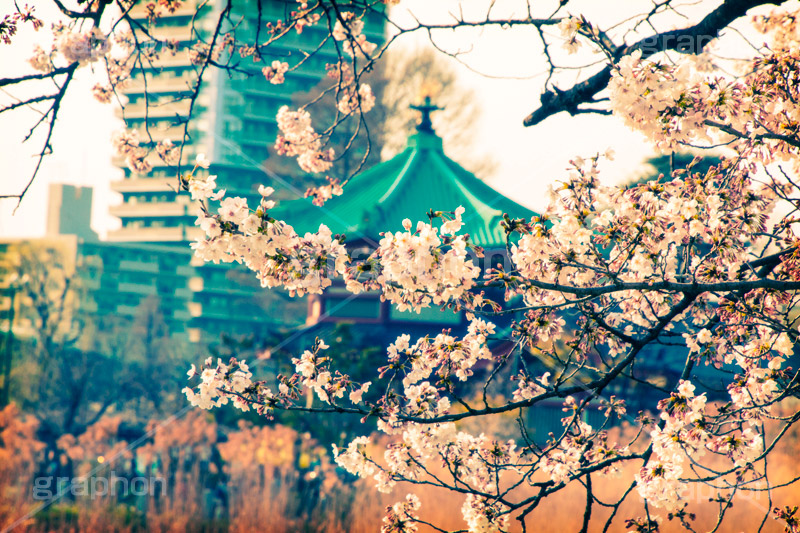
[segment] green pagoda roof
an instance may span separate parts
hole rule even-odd
[[[272,216],[290,223],[298,234],[316,231],[321,223],[327,225],[334,234],[345,234],[350,242],[362,239],[378,240],[381,231],[401,231],[403,219],[409,218],[414,224],[419,220],[428,221],[426,214],[430,210],[453,211],[460,206],[464,207],[462,234],[468,232],[473,243],[486,248],[505,248],[505,233],[500,226],[503,212],[514,218],[529,218],[536,215],[533,211],[516,203],[487,185],[444,154],[441,138],[431,128],[429,114],[435,107],[428,105],[418,107],[422,113],[422,120],[403,151],[394,157],[354,176],[345,187],[344,195],[331,198],[322,206],[315,206],[310,199],[301,199],[283,203],[273,210]]]

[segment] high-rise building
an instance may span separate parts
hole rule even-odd
[[[204,153],[213,164],[208,173],[218,175],[217,184],[227,189],[229,196],[254,196],[258,184],[265,182],[263,163],[268,157],[267,149],[277,136],[276,113],[281,106],[290,105],[293,93],[312,90],[326,74],[326,65],[338,61],[331,42],[320,48],[328,32],[327,24],[319,24],[285,36],[265,49],[264,62],[238,58],[236,72],[210,68],[204,73],[204,86],[193,108],[182,163],[190,165],[198,153]],[[153,37],[178,41],[179,52],[161,51],[158,59],[135,71],[132,82],[123,91],[128,103],[118,112],[129,128],[139,129],[139,140],[156,142],[167,139],[177,144],[183,139],[183,121],[187,117],[190,101],[184,97],[192,92],[199,68],[191,63],[187,52],[193,40],[193,28],[206,40],[213,31],[225,2],[215,1],[186,0],[172,13],[162,14],[152,30]],[[196,212],[187,195],[176,193],[175,168],[167,166],[153,154],[150,159],[154,169],[145,175],[132,172],[121,157],[114,161],[124,172],[124,179],[113,184],[113,189],[122,194],[122,203],[111,208],[111,214],[120,218],[122,227],[108,234],[109,241],[177,243],[193,240],[199,233],[195,226]],[[254,42],[258,23],[257,1],[236,2],[231,20],[241,20],[235,28],[236,38],[244,42]],[[296,9],[296,2],[285,0],[261,0],[261,41],[266,40],[265,22],[285,19],[285,12]],[[260,72],[276,58],[294,65],[306,54],[312,54],[297,70],[287,73],[283,84],[270,84]],[[384,23],[381,18],[367,20],[364,32],[372,43],[383,41]],[[141,2],[132,9],[131,15],[145,27],[147,22],[145,3]],[[286,177],[285,184],[291,190],[291,177]]]
[[[98,236],[91,228],[90,223],[91,219],[93,188],[64,184],[51,184],[49,187],[46,235],[51,236],[69,234],[75,235],[86,241],[98,241]]]
[[[285,323],[289,314],[287,304],[268,303],[274,294],[265,295],[252,274],[237,264],[205,264],[192,261],[189,243],[203,233],[195,225],[197,208],[186,193],[178,193],[175,169],[151,154],[152,170],[144,175],[130,170],[122,157],[113,161],[124,173],[123,179],[113,183],[111,187],[122,195],[122,202],[109,210],[122,221],[120,229],[108,232],[107,240],[140,248],[96,248],[106,266],[116,264],[115,253],[120,255],[119,277],[121,290],[129,286],[123,279],[136,278],[135,286],[157,291],[162,299],[169,296],[153,282],[153,289],[145,278],[164,277],[160,285],[172,283],[181,296],[187,288],[186,298],[176,297],[173,331],[186,332],[191,341],[211,341],[221,333],[242,334],[259,332],[277,322]],[[263,164],[278,132],[275,117],[280,106],[291,105],[293,94],[312,90],[326,74],[326,65],[338,60],[331,40],[320,49],[329,31],[326,24],[304,28],[303,33],[292,32],[264,50],[264,61],[238,58],[236,72],[209,68],[204,75],[204,85],[194,105],[181,161],[182,168],[191,167],[196,156],[202,153],[213,163],[207,173],[217,175],[217,184],[231,196],[245,196],[257,203],[257,186],[267,181]],[[141,143],[155,143],[168,139],[178,145],[184,138],[184,124],[190,103],[186,96],[192,93],[199,68],[191,63],[188,52],[196,37],[193,30],[208,41],[226,3],[219,0],[184,0],[176,11],[164,13],[155,23],[150,35],[177,43],[179,51],[161,50],[157,59],[134,72],[132,82],[122,90],[128,103],[117,112],[129,128],[137,129]],[[235,30],[237,40],[254,43],[261,11],[261,43],[267,38],[265,23],[285,18],[286,12],[297,8],[295,0],[261,0],[260,11],[256,0],[237,1],[229,18],[238,21]],[[301,58],[313,53],[301,67],[286,74],[284,84],[270,84],[260,70],[277,58],[294,66]],[[372,43],[384,41],[384,21],[379,16],[366,21],[364,32]],[[131,16],[146,27],[147,21],[146,2],[139,2],[131,11]],[[165,266],[155,257],[162,253],[174,260],[185,256],[185,264]],[[302,197],[303,191],[292,187],[292,176],[282,176],[283,189]],[[131,253],[143,269],[138,274],[127,269]],[[299,320],[304,314],[300,308],[296,313]],[[165,245],[176,253],[164,252]],[[113,265],[106,272],[118,271]]]

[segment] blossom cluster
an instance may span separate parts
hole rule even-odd
[[[741,79],[719,75],[709,76],[700,62],[684,61],[674,65],[643,58],[640,50],[619,61],[609,84],[612,110],[631,127],[645,134],[663,150],[672,150],[682,146],[706,146],[732,140],[738,152],[751,160],[767,164],[776,161],[791,161],[797,170],[798,140],[795,125],[800,117],[800,108],[795,98],[799,91],[795,73],[800,65],[800,52],[792,42],[778,37],[775,49],[752,63],[751,73]],[[778,27],[777,33],[783,36],[782,24],[775,22],[771,25],[761,22],[765,28]]]
[[[454,465],[456,479],[465,486],[472,487],[476,493],[468,495],[462,508],[462,515],[472,531],[502,531],[507,527],[509,520],[509,508],[496,498],[477,495],[497,492],[497,472],[514,472],[524,460],[513,441],[502,442],[490,439],[483,434],[477,437],[464,432],[457,432],[453,423],[428,425],[409,423],[386,428],[390,433],[402,435],[402,442],[390,445],[384,455],[385,467],[371,457],[366,447],[369,441],[366,437],[358,437],[342,450],[334,446],[334,454],[337,464],[351,473],[365,478],[374,477],[379,491],[389,492],[399,480],[420,480],[425,478],[430,467],[439,462]]]
[[[298,376],[302,379],[301,384],[316,393],[320,400],[326,403],[331,403],[333,399],[342,398],[346,390],[346,376],[342,378],[333,378],[329,370],[320,368],[323,358],[320,352],[330,347],[320,340],[313,351],[307,350],[298,358],[293,358],[292,362],[295,366]],[[351,392],[350,398],[353,403],[359,403],[361,396],[369,387],[369,383]],[[282,384],[279,390],[283,393],[288,392],[288,385]]]
[[[320,293],[331,284],[333,274],[342,276],[349,291],[355,294],[368,290],[379,289],[384,299],[397,305],[399,309],[419,312],[428,306],[463,305],[480,272],[467,251],[473,248],[467,235],[451,235],[461,229],[463,208],[456,209],[452,220],[446,220],[440,229],[420,221],[412,232],[410,219],[403,222],[405,231],[386,234],[373,254],[363,261],[352,263],[345,247],[324,224],[317,231],[300,236],[285,222],[272,219],[269,213],[275,203],[267,198],[274,190],[263,186],[258,189],[263,198],[258,207],[252,211],[244,197],[225,197],[225,190],[216,190],[216,177],[193,176],[185,185],[194,200],[221,202],[216,214],[202,208],[196,224],[205,230],[205,237],[192,245],[196,255],[206,261],[223,262],[240,262],[254,271],[264,287],[282,286],[293,294]],[[135,149],[136,138],[123,137],[118,144]]]
[[[182,391],[193,406],[205,409],[225,405],[231,400],[234,406],[246,412],[250,409],[250,403],[240,396],[253,385],[251,372],[245,361],[230,360],[230,364],[223,363],[219,358],[216,363],[209,356],[201,367],[199,373],[193,364],[187,375],[192,378],[198,374],[202,382],[194,388],[185,387]],[[262,395],[271,395],[268,390],[261,390]]]
[[[289,69],[288,63],[274,60],[271,65],[263,68],[262,72],[266,80],[273,84],[282,84],[285,80],[285,74]]]
[[[343,245],[326,226],[321,225],[318,231],[300,236],[288,224],[270,218],[268,213],[275,203],[268,197],[274,192],[272,188],[262,186],[258,189],[263,199],[254,211],[250,209],[244,197],[224,197],[225,190],[215,191],[215,177],[202,178],[194,176],[187,186],[196,200],[220,200],[220,205],[216,214],[204,210],[200,212],[196,223],[205,230],[205,238],[191,244],[196,256],[206,261],[218,262],[239,262],[253,270],[264,287],[282,286],[292,294],[319,293],[331,284],[328,268],[333,268],[334,273],[343,274],[349,257]]]
[[[315,205],[320,206],[324,205],[327,200],[329,200],[335,196],[341,196],[344,192],[341,183],[338,179],[326,176],[327,184],[314,187],[309,187],[306,191],[304,196],[312,198],[312,203]]]
[[[277,124],[281,133],[276,139],[275,148],[279,155],[296,156],[300,167],[306,172],[315,173],[324,172],[331,168],[334,157],[334,152],[332,148],[323,150],[320,136],[316,133],[311,124],[311,117],[308,111],[301,109],[294,111],[290,110],[288,106],[282,106],[279,110],[277,116]]]
[[[575,17],[565,17],[558,25],[561,35],[564,40],[563,48],[569,53],[573,54],[580,48],[581,44],[577,39],[579,30],[584,22],[580,19]]]
[[[344,12],[336,22],[331,34],[334,39],[341,42],[345,52],[352,56],[358,54],[369,57],[378,46],[368,41],[365,34],[363,34],[364,24],[364,20],[352,12]]]
[[[143,174],[149,172],[152,168],[152,164],[146,159],[149,152],[146,148],[140,146],[138,130],[131,130],[125,129],[117,132],[112,136],[112,146],[117,154],[125,158],[127,164],[131,170]],[[166,147],[163,148],[165,156],[170,152]]]
[[[381,287],[384,298],[392,303],[401,311],[410,310],[418,312],[423,308],[433,305],[441,306],[461,299],[474,286],[481,270],[474,263],[468,252],[470,244],[467,235],[459,235],[447,239],[446,246],[433,225],[419,221],[412,233],[410,220],[406,219],[403,224],[405,231],[392,233],[387,232],[381,240],[376,254],[380,262],[380,274],[374,281]],[[356,293],[372,287],[374,283],[362,283],[351,269],[347,278],[348,289]]]
[[[294,375],[279,377],[278,394],[255,382],[238,362],[206,364],[197,389],[186,394],[201,407],[215,407],[223,396],[264,409],[291,406],[303,394],[326,408],[376,418],[378,429],[392,439],[382,451],[363,435],[333,450],[338,465],[354,475],[373,480],[380,491],[389,492],[400,482],[423,483],[467,493],[461,513],[470,531],[507,530],[510,517],[527,505],[513,500],[507,487],[525,483],[553,493],[583,477],[615,474],[623,463],[636,461],[636,489],[652,508],[682,514],[688,485],[708,481],[696,472],[713,471],[704,461],[723,462],[736,483],[753,478],[767,449],[763,424],[795,380],[784,364],[797,340],[794,291],[800,278],[800,258],[794,218],[780,218],[781,201],[795,202],[790,174],[779,180],[757,166],[785,160],[797,165],[797,75],[800,58],[792,40],[797,28],[765,19],[758,22],[776,34],[774,47],[741,79],[708,75],[707,58],[663,64],[635,53],[617,62],[610,86],[612,111],[664,149],[729,140],[735,156],[696,172],[697,161],[668,175],[626,187],[607,187],[599,182],[600,167],[613,153],[573,159],[566,179],[551,191],[547,211],[529,220],[502,217],[509,250],[505,264],[482,271],[473,259],[482,253],[462,231],[466,211],[430,212],[428,222],[402,221],[402,229],[388,228],[366,259],[352,260],[342,240],[324,226],[300,237],[288,222],[271,218],[271,190],[261,188],[262,202],[252,210],[245,200],[216,189],[215,177],[191,177],[184,185],[203,208],[197,219],[206,236],[192,246],[199,257],[209,261],[238,261],[248,266],[266,287],[284,287],[294,294],[323,293],[337,276],[352,295],[371,290],[400,311],[420,312],[432,306],[466,312],[468,322],[461,334],[448,330],[416,339],[401,334],[388,348],[386,363],[369,382],[357,383],[337,369],[322,340],[292,359]],[[627,417],[626,403],[614,396],[604,398],[614,380],[645,381],[651,344],[664,345],[685,357],[682,375],[666,377],[654,424],[643,413],[637,421],[637,444],[614,442],[607,427],[612,417]],[[534,444],[525,436],[503,441],[456,426],[458,420],[514,412],[561,399],[566,413],[559,434]],[[297,157],[304,171],[326,172],[335,154],[325,149],[307,111],[283,108],[278,113],[278,151]],[[363,110],[369,93],[342,64],[330,69],[342,82],[337,103],[341,114]],[[384,531],[414,531],[419,503],[411,496],[387,510]],[[521,314],[509,328],[512,351],[502,353],[489,342],[499,328],[482,317],[495,311]],[[363,20],[345,12],[332,33],[354,55],[363,34]],[[718,391],[698,391],[697,368],[736,376]],[[569,48],[577,47],[577,35],[594,36],[581,18],[567,18],[559,25]],[[330,178],[326,189],[311,194],[318,203],[343,192],[343,184]],[[536,356],[555,365],[542,375],[526,366]],[[660,517],[629,520],[629,527],[650,528]],[[596,425],[583,415],[598,406],[606,420]],[[495,403],[487,394],[491,384],[503,392],[503,400]],[[433,472],[443,466],[448,477]]]
[[[61,24],[56,24],[53,29],[53,42],[49,52],[45,51],[39,44],[35,45],[32,56],[28,59],[28,63],[36,70],[42,73],[50,73],[54,67],[54,57],[59,56],[68,64],[78,63],[80,67],[108,58],[117,39],[106,35],[97,27],[84,31],[76,31]]]
[[[350,85],[345,89],[344,94],[340,99],[337,106],[338,110],[344,114],[350,114],[359,109],[363,112],[368,112],[375,106],[375,97],[369,84],[361,84],[356,91],[354,86]]]
[[[381,533],[413,533],[417,531],[416,522],[417,517],[416,512],[421,506],[419,499],[415,494],[408,494],[404,501],[398,502],[387,508],[387,513],[383,520],[383,525],[381,529]]]
[[[98,28],[94,28],[87,32],[78,32],[72,31],[64,27],[59,27],[54,31],[55,37],[55,47],[58,51],[68,63],[72,63],[77,62],[83,65],[96,61],[103,57],[110,51],[111,45],[109,40]]]
[[[136,43],[130,31],[118,30],[112,34],[106,35],[97,27],[84,31],[78,31],[59,23],[53,26],[53,42],[48,52],[38,44],[34,46],[33,53],[28,61],[32,68],[42,74],[51,74],[60,58],[70,65],[82,66],[102,62],[108,83],[96,83],[92,88],[92,94],[100,103],[110,103],[115,90],[123,87],[130,79],[134,62],[132,58],[137,52],[151,60],[155,58],[154,54],[145,50],[137,50]]]
[[[409,335],[403,335],[397,338],[395,342],[388,347],[388,360],[391,366],[402,366],[404,373],[402,383],[406,388],[430,377],[435,368],[440,379],[454,375],[459,381],[466,381],[473,373],[472,369],[480,359],[491,359],[492,355],[487,345],[487,337],[495,332],[495,325],[476,318],[470,323],[467,334],[461,339],[457,339],[451,335],[442,333],[431,339],[427,337],[419,339],[411,346]]]
[[[650,435],[653,445],[653,458],[636,474],[637,488],[641,496],[654,506],[675,510],[681,505],[681,499],[686,486],[681,480],[685,452],[696,454],[702,451],[710,436],[705,430],[705,416],[706,398],[704,394],[694,395],[695,386],[687,381],[682,381],[677,393],[672,393],[670,397],[660,402],[662,424],[654,429]]]
[[[12,37],[16,34],[20,23],[25,23],[29,22],[34,29],[38,31],[43,26],[43,22],[33,14],[35,7],[25,4],[21,8],[15,4],[16,10],[10,14],[6,14],[0,22],[0,41],[7,45],[12,43]]]
[[[597,179],[598,156],[589,161],[577,159],[570,179],[561,190],[553,192],[552,203],[547,213],[525,226],[525,232],[511,248],[513,262],[519,277],[508,284],[509,290],[522,295],[529,306],[567,305],[564,294],[547,289],[552,286],[591,287],[641,283],[643,288],[660,283],[717,282],[735,279],[749,259],[749,246],[766,229],[764,213],[769,213],[777,200],[774,190],[750,180],[747,173],[726,166],[712,167],[706,174],[691,174],[665,182],[654,182],[624,190],[601,186]],[[609,290],[605,298],[617,308],[603,317],[608,325],[633,333],[654,326],[663,312],[675,304],[675,293],[642,290]],[[559,335],[560,327],[553,328],[552,319],[528,322],[530,335],[548,338]],[[730,172],[736,173],[737,179],[730,180]],[[609,331],[600,327],[604,338]],[[721,194],[724,182],[724,202]]]

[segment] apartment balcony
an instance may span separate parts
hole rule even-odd
[[[118,288],[119,293],[129,293],[138,295],[143,296],[153,296],[157,294],[156,286],[152,285],[148,285],[133,283],[119,283]]]
[[[117,269],[118,271],[147,272],[155,274],[160,272],[159,264],[156,262],[149,262],[130,260],[121,260]],[[122,291],[123,283],[119,283],[119,290]]]
[[[111,182],[111,190],[120,193],[134,193],[157,192],[173,192],[177,189],[178,182],[176,177],[168,178],[137,178],[127,179]],[[118,158],[122,160],[120,166],[125,166],[124,158]],[[118,162],[113,161],[115,165]]]
[[[248,298],[252,298],[262,293],[263,289],[255,284],[251,286],[238,286],[233,282],[229,280],[224,286],[220,285],[214,286],[207,284],[201,290],[196,292],[206,295]],[[255,276],[253,274],[253,280],[255,280]]]
[[[156,103],[151,98],[149,106],[142,100],[134,104],[129,104],[125,106],[124,111],[125,118],[147,118],[151,119],[164,118],[174,118],[177,116],[185,117],[189,114],[190,101],[186,99],[161,103]],[[115,115],[119,118],[123,118],[123,110],[118,107],[115,110]]]
[[[141,311],[138,306],[124,305],[117,305],[114,311],[116,315],[131,317],[135,317],[140,315]]]
[[[121,218],[125,218],[174,217],[193,216],[196,210],[192,204],[173,202],[143,202],[127,202],[109,207],[109,213],[113,216]]]
[[[192,65],[186,50],[182,50],[173,55],[170,53],[162,53],[159,58],[152,61],[153,62],[148,61],[144,65],[148,71],[157,70],[162,68],[188,66]]]
[[[159,25],[157,21],[155,25],[148,29],[149,35],[159,40],[175,40],[183,42],[193,40],[191,25],[175,26],[169,26]],[[137,29],[136,34],[142,42],[147,42],[148,36],[143,32]],[[164,50],[163,54],[167,55],[171,52]],[[177,53],[185,53],[182,50]]]
[[[191,226],[171,227],[132,227],[128,226],[112,231],[108,233],[107,240],[113,242],[149,242],[172,243],[184,243],[188,241],[192,241],[203,236],[203,232],[200,228]]]
[[[169,18],[180,16],[193,16],[196,12],[200,2],[196,0],[186,0],[180,3],[182,4],[175,11],[171,13],[165,10],[161,9],[162,15],[160,20],[171,19]],[[136,20],[145,21],[147,18],[147,12],[145,8],[146,3],[139,3],[130,10],[130,16]]]
[[[140,144],[150,143],[152,138],[152,143],[157,143],[166,140],[170,140],[176,144],[184,137],[184,125],[178,125],[165,127],[152,125],[147,129],[141,127],[135,128],[138,132],[138,136]],[[112,163],[117,166],[126,166],[125,159],[115,155],[112,159]],[[155,166],[163,165],[163,163],[155,154],[151,154],[152,158],[151,163]]]
[[[167,165],[154,153],[150,153],[147,159],[154,169],[167,169],[168,178],[162,177],[166,174],[150,174],[152,178],[144,178],[138,177],[112,182],[112,188],[118,183],[135,181],[139,182],[144,181],[151,182],[157,180],[167,180],[169,187],[163,187],[159,186],[151,190],[176,190],[177,186],[177,177],[174,165]],[[207,151],[203,149],[197,149],[189,142],[184,146],[183,150],[181,166],[188,166],[190,169],[194,164],[197,153]],[[119,155],[114,155],[111,159],[112,166],[122,169],[127,169],[128,165],[126,157]],[[178,145],[183,135],[170,139],[173,143]],[[146,188],[142,189],[137,188],[133,192],[141,190],[150,190]],[[154,139],[158,140],[154,134]]]

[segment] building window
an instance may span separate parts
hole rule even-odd
[[[380,300],[373,298],[355,298],[341,299],[329,298],[325,300],[325,312],[329,317],[346,318],[380,319]]]
[[[389,316],[391,320],[396,321],[427,322],[431,323],[452,324],[457,324],[461,322],[461,313],[448,310],[443,311],[438,307],[435,306],[421,309],[419,314],[414,311],[400,311],[393,306],[390,309]]]

